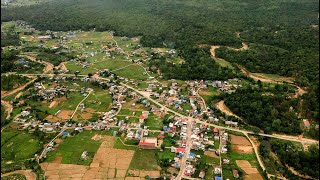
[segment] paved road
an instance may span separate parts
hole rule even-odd
[[[192,118],[188,117],[187,122],[187,130],[186,149],[184,154],[181,160],[180,170],[178,175],[177,178],[179,180],[184,176],[184,174],[186,166],[186,162],[191,149],[192,142],[191,137],[192,131],[191,126],[192,122]]]

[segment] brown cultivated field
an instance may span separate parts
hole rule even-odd
[[[215,152],[209,151],[205,151],[204,154],[205,155],[212,157],[219,158],[221,158],[214,153]]]
[[[256,180],[263,180],[263,179],[259,173],[257,169],[257,168],[251,166],[251,164],[246,160],[236,160],[236,164],[247,174],[244,179],[248,179],[249,180],[253,179]]]
[[[107,136],[96,135],[91,138],[97,140],[101,140],[103,141],[96,153],[90,166],[79,165],[71,164],[61,164],[61,159],[58,158],[54,161],[50,163],[46,162],[41,164],[42,169],[44,170],[48,180],[59,179],[83,179],[81,180],[90,179],[125,179],[126,173],[129,167],[131,161],[135,151],[130,150],[116,149],[113,148],[115,141],[115,137]]]
[[[70,119],[73,112],[73,110],[61,110],[61,112],[56,116],[59,118],[64,119],[68,119],[66,120]]]
[[[247,139],[246,137],[233,135],[231,133],[230,138],[231,138],[231,142],[234,146],[233,145],[233,150],[240,153],[249,153],[249,154],[253,153],[253,149],[251,144]]]

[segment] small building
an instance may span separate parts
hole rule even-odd
[[[239,178],[238,170],[234,169],[232,171],[233,173],[233,177],[238,178]]]
[[[205,172],[203,171],[202,170],[199,174],[199,178],[204,179],[205,175]]]
[[[88,152],[86,151],[84,151],[81,156],[82,159],[87,160],[88,158]]]
[[[215,180],[221,180],[223,179],[219,176],[215,176]]]
[[[310,128],[310,121],[306,119],[304,119],[303,122],[305,128]]]
[[[146,138],[142,138],[139,143],[138,146],[139,148],[146,149],[155,149],[157,146],[158,145],[157,138],[153,137],[148,137]]]

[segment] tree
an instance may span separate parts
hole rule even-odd
[[[92,73],[88,73],[88,77],[90,78],[94,75]]]
[[[77,78],[80,72],[78,71],[77,71],[74,73]]]

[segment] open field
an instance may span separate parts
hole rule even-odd
[[[73,137],[69,137],[64,140],[55,151],[51,152],[48,153],[47,157],[47,161],[50,162],[54,160],[59,157],[63,157],[61,163],[67,164],[71,164],[88,165],[90,164],[93,158],[94,153],[95,154],[101,143],[102,142],[92,140],[91,138],[94,134],[93,132],[89,131],[85,131]],[[81,159],[81,155],[84,151],[88,151],[90,158],[87,159],[89,160],[83,160]]]
[[[254,180],[263,180],[262,176],[260,175],[258,170],[257,169],[257,168],[251,166],[251,165],[248,161],[244,160],[236,160],[236,164],[248,175],[245,175],[244,179],[252,180],[256,179]]]
[[[158,167],[156,159],[156,154],[155,156],[156,150],[150,150],[142,149],[138,149],[134,154],[132,161],[131,161],[129,169],[147,170],[152,170],[150,171],[157,170],[158,170]]]
[[[89,141],[98,143],[99,148],[95,144],[96,153],[95,153],[91,163],[87,163],[87,165],[61,164],[65,160],[47,163],[47,162],[41,164],[43,170],[45,170],[48,177],[48,179],[63,178],[73,178],[92,179],[96,179],[125,178],[127,170],[135,151],[130,150],[114,149],[115,137],[102,135],[97,135],[100,137],[97,137],[96,133],[87,132],[91,134],[86,134],[80,138],[87,142]],[[65,140],[60,146],[59,149],[67,141]],[[96,137],[93,139],[91,138]]]
[[[31,134],[23,132],[11,131],[9,132],[5,131],[1,133],[1,156],[2,160],[7,161],[16,161],[28,159],[34,157],[34,155],[42,149],[42,147],[39,140]]]

